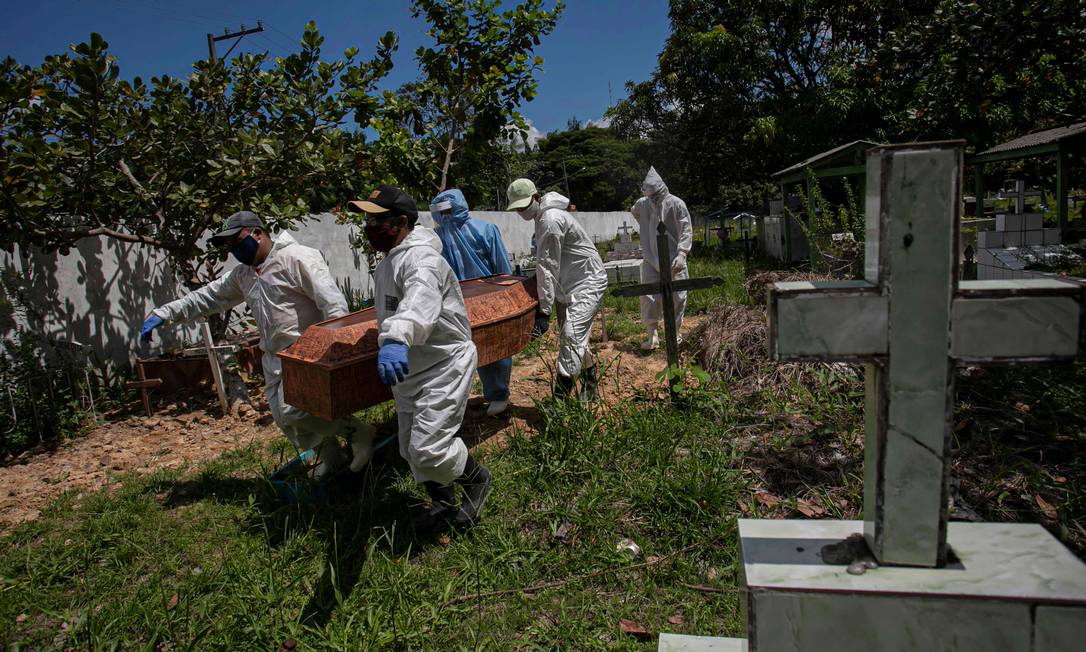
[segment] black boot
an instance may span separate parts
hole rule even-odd
[[[594,365],[583,370],[581,380],[582,388],[579,397],[582,402],[594,401],[598,395],[598,365]]]
[[[564,399],[570,397],[574,388],[574,378],[558,373],[555,382],[552,393],[553,397],[557,399]]]
[[[429,531],[453,518],[457,511],[455,488],[451,484],[444,486],[432,481],[424,481],[422,485],[433,502],[428,510],[412,519],[412,525],[416,531]]]
[[[488,469],[475,461],[469,453],[463,475],[454,482],[462,486],[464,496],[461,506],[455,518],[455,522],[458,527],[471,527],[477,523],[491,489],[492,478]]]

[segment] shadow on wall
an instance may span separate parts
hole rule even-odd
[[[144,318],[155,306],[179,297],[178,286],[164,257],[147,248],[106,238],[89,238],[81,241],[66,255],[16,248],[14,253],[0,253],[5,293],[15,302],[15,313],[0,320],[0,334],[7,339],[21,326],[55,340],[76,342],[88,346],[102,359],[109,359],[122,367],[127,366],[134,355],[139,354],[137,335]],[[165,345],[176,345],[185,334],[177,329],[164,329]]]

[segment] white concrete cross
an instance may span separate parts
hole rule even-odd
[[[622,226],[617,229],[619,233],[619,237],[621,242],[626,243],[632,242],[632,237],[630,234],[631,228],[624,220]]]
[[[868,154],[867,165],[865,281],[776,283],[769,291],[770,351],[777,360],[836,360],[865,362],[864,536],[880,563],[932,567],[946,563],[947,497],[950,422],[954,411],[954,365],[1008,362],[1036,362],[1074,359],[1083,346],[1083,287],[1058,280],[958,281],[958,246],[962,151],[960,141],[880,147]]]

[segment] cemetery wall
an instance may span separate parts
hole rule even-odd
[[[0,264],[7,292],[16,292],[27,305],[27,311],[13,311],[0,303],[0,336],[11,337],[19,326],[51,338],[85,344],[101,358],[125,364],[135,355],[146,355],[158,349],[160,341],[170,347],[181,340],[198,341],[197,329],[163,328],[164,339],[155,338],[154,349],[139,349],[135,335],[150,309],[179,297],[183,292],[163,256],[152,250],[106,238],[83,239],[67,255],[15,248],[14,252],[0,251]],[[365,257],[351,245],[362,236],[357,226],[337,224],[332,214],[316,215],[292,233],[300,243],[320,250],[327,259],[333,276],[338,280],[350,279],[351,285],[369,295],[373,289]],[[474,216],[496,223],[510,253],[520,257],[529,254],[534,227],[513,212],[476,212]],[[594,240],[612,240],[624,221],[636,231],[636,222],[628,212],[600,213],[587,212],[574,214]],[[428,213],[422,213],[424,223],[432,225]],[[224,268],[228,269],[236,264],[229,258]]]

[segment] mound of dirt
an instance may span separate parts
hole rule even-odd
[[[767,318],[764,308],[739,305],[717,305],[692,332],[687,340],[692,353],[703,367],[715,377],[732,382],[737,395],[748,395],[767,389],[786,386],[796,383],[811,387],[818,382],[817,370],[826,368],[841,372],[852,371],[857,383],[861,382],[856,366],[840,363],[800,362],[780,363],[770,359],[767,338]]]

